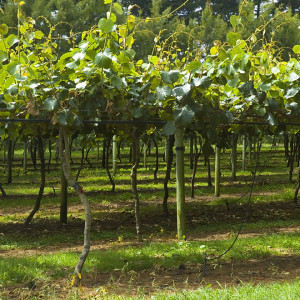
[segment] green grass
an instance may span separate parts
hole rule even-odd
[[[121,270],[128,271],[132,270],[137,271],[150,268],[156,265],[167,267],[178,266],[183,263],[198,263],[203,261],[203,252],[205,251],[209,257],[213,257],[217,256],[226,250],[230,245],[234,237],[230,237],[225,240],[180,242],[169,243],[157,242],[147,242],[138,247],[134,246],[127,246],[122,240],[111,244],[112,249],[100,251],[91,251],[85,265],[85,272],[91,273],[95,270],[99,272],[111,272],[116,269]],[[8,285],[13,282],[18,283],[39,278],[46,280],[54,279],[60,277],[70,276],[78,258],[78,253],[74,252],[58,252],[54,254],[46,254],[21,257],[9,257],[0,259],[0,274],[3,274],[0,279],[0,285]],[[222,259],[226,260],[230,259],[235,261],[266,257],[274,255],[300,255],[300,232],[277,234],[240,238],[232,250]],[[60,250],[67,251],[71,245]],[[45,245],[45,241],[41,244]]]
[[[283,283],[278,283],[266,285],[257,285],[245,284],[235,287],[231,287],[221,286],[217,289],[213,289],[209,286],[204,288],[197,289],[196,291],[190,291],[186,290],[180,291],[175,290],[170,296],[170,292],[158,292],[157,295],[153,295],[150,299],[161,300],[167,299],[170,300],[181,300],[185,299],[194,300],[226,300],[230,299],[238,300],[236,299],[245,300],[267,300],[271,299],[276,300],[295,300],[299,299],[300,291],[300,280],[290,283],[287,282]],[[115,297],[113,299],[133,299],[135,298]]]

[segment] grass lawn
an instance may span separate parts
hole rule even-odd
[[[157,180],[152,179],[155,161],[154,152],[147,159],[147,168],[141,166],[138,171],[138,185],[141,208],[143,243],[138,243],[136,239],[134,207],[134,198],[131,192],[129,156],[127,148],[123,150],[115,179],[117,189],[113,193],[106,173],[97,157],[97,149],[89,151],[92,168],[86,163],[80,174],[79,180],[87,193],[92,209],[91,249],[83,270],[81,286],[77,288],[71,287],[72,274],[82,248],[84,219],[84,211],[78,198],[69,190],[68,225],[59,224],[60,210],[60,168],[55,160],[51,161],[50,170],[46,175],[46,186],[40,209],[27,228],[23,224],[34,205],[39,188],[39,169],[35,170],[30,163],[25,174],[21,164],[22,150],[16,151],[14,163],[12,184],[5,184],[6,164],[0,165],[1,183],[8,197],[0,196],[0,299],[7,299],[205,299],[271,299],[300,299],[300,206],[293,203],[295,185],[289,181],[283,147],[270,151],[270,145],[265,144],[262,149],[257,177],[249,204],[250,185],[255,167],[255,158],[247,162],[246,171],[238,171],[236,181],[231,181],[230,151],[221,154],[221,197],[214,197],[214,189],[207,185],[207,169],[201,155],[196,177],[195,198],[191,199],[190,194],[192,171],[189,166],[189,159],[186,155],[185,176],[186,182],[187,241],[177,242],[176,233],[175,167],[172,172],[169,187],[170,196],[168,201],[170,217],[163,217],[162,202],[164,194],[163,185],[166,167],[162,159],[164,149],[160,148],[160,162]],[[246,212],[245,224],[234,246],[222,258],[216,258],[228,249],[235,239]],[[80,151],[73,151],[73,170],[76,175],[80,160]],[[237,166],[241,167],[241,152]],[[213,157],[210,164],[213,172]],[[208,258],[204,265],[204,254]]]

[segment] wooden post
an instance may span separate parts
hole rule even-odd
[[[147,160],[146,162],[147,158],[147,145],[148,144],[144,143],[143,152],[143,165],[146,170]]]
[[[8,141],[7,158],[7,182],[8,184],[12,183],[12,167],[13,151],[13,142],[10,138]]]
[[[177,230],[178,240],[186,240],[186,226],[185,203],[185,194],[184,159],[184,150],[183,129],[177,127],[175,135],[176,157],[176,190],[177,212]]]
[[[116,135],[114,135],[113,138],[113,153],[112,157],[113,161],[113,176],[117,175],[116,174],[116,167],[117,161],[116,163],[117,155],[117,148]]]
[[[243,141],[242,156],[242,170],[245,171],[246,163],[246,137],[244,134],[243,138],[242,143]]]
[[[68,183],[64,173],[63,165],[61,162],[61,169],[60,167],[61,175],[60,173],[61,183],[60,202],[60,223],[63,224],[67,224],[67,220],[68,202]],[[61,143],[64,143],[64,140],[62,139]],[[61,149],[58,150],[61,151]]]
[[[220,150],[221,150],[217,145],[215,148],[215,197],[219,197],[220,195]]]
[[[27,142],[28,141],[24,142],[24,146],[23,161],[23,171],[26,175],[27,169],[27,164],[28,160],[27,158],[28,146]]]
[[[190,169],[193,170],[194,166],[193,168],[194,160],[194,153],[193,149],[194,145],[194,137],[192,134],[190,137],[190,146],[189,148],[190,152],[189,156],[190,160]]]
[[[165,141],[165,159],[166,165],[169,160],[169,144],[170,142],[168,136]]]
[[[232,180],[234,181],[236,180],[237,164],[237,143],[236,134],[234,133],[232,133],[232,145],[231,156],[232,174]]]

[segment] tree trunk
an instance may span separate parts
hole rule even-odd
[[[86,156],[85,154],[85,159],[87,162],[90,168],[92,168],[93,167],[89,160],[88,156],[91,149],[91,147],[89,147],[88,149],[87,147]]]
[[[220,150],[221,150],[217,145],[215,148],[215,197],[219,197],[220,195]]]
[[[116,135],[114,135],[113,138],[113,148],[112,159],[113,169],[112,167],[113,171],[113,176],[116,176],[117,164],[117,146]]]
[[[194,145],[193,147],[194,143],[194,137],[192,134],[190,137],[190,145],[189,149],[190,151],[189,156],[190,160],[189,158],[190,162],[190,169],[193,170],[194,168],[193,163],[194,165],[194,158],[195,160],[194,155],[193,149]]]
[[[119,161],[119,163],[123,162],[121,160],[121,148],[122,140],[118,143],[117,144],[117,157]]]
[[[244,134],[242,141],[243,145],[242,152],[242,170],[245,171],[246,167],[246,146],[247,148],[246,141],[246,137]]]
[[[236,134],[232,133],[232,146],[231,155],[232,173],[232,180],[235,181],[236,181],[237,163],[237,138]]]
[[[147,164],[147,145],[148,144],[144,143],[143,148],[143,165],[146,170]]]
[[[194,155],[193,172],[191,182],[191,198],[193,199],[195,196],[195,180],[197,168],[198,162],[200,155],[200,151],[198,151],[197,143],[197,139],[195,137],[195,151]]]
[[[290,166],[289,173],[289,180],[292,184],[293,183],[293,179],[292,176],[293,178],[294,163],[296,151],[295,138],[295,136],[293,135],[290,142],[290,155],[289,168]]]
[[[25,175],[27,172],[27,165],[28,161],[27,157],[28,147],[27,140],[25,143],[24,141],[24,145],[23,160],[23,171]]]
[[[89,202],[84,192],[82,187],[75,181],[72,175],[69,154],[69,144],[67,131],[65,127],[60,127],[59,152],[60,157],[63,170],[64,174],[69,186],[72,186],[79,197],[84,207],[85,213],[84,239],[84,243],[82,252],[80,256],[77,264],[74,271],[74,279],[72,283],[73,286],[78,286],[80,282],[81,278],[81,272],[85,261],[88,255],[90,247],[90,239],[91,217],[91,211]]]
[[[68,204],[68,183],[66,177],[65,178],[63,167],[61,163],[61,169],[60,167],[61,175],[60,173],[61,183],[60,202],[60,224],[67,224]],[[80,176],[79,175],[80,171],[78,171],[77,176]],[[82,160],[83,162],[83,157],[85,156],[82,156]],[[84,147],[83,149],[83,154],[84,152]],[[77,182],[78,177],[76,179]],[[80,169],[82,166],[81,164]],[[61,142],[64,143],[64,141]],[[58,150],[61,151],[61,149]]]
[[[3,197],[6,197],[7,195],[1,183],[0,184],[0,190]]]
[[[211,171],[210,160],[209,156],[205,156],[205,161],[207,166],[208,178],[207,177],[208,183],[208,187],[212,187],[212,180]]]
[[[48,142],[49,155],[48,164],[48,173],[50,173],[50,169],[52,156],[52,144],[50,139]]]
[[[185,202],[185,190],[184,167],[184,146],[183,133],[183,129],[177,127],[175,135],[176,157],[176,191],[177,213],[177,230],[178,240],[186,240],[186,225]]]
[[[298,202],[298,195],[300,187],[300,167],[298,167],[298,171],[297,169],[298,175],[297,186],[295,190],[294,199],[294,204],[297,204]]]
[[[38,196],[37,196],[35,205],[29,216],[27,218],[25,222],[25,226],[28,226],[36,212],[39,210],[41,201],[42,200],[45,184],[45,176],[46,170],[44,153],[42,137],[41,138],[41,133],[39,132],[37,139],[39,155],[41,164],[40,168],[41,182],[39,191]]]
[[[168,142],[166,143],[168,148],[166,148],[166,152],[169,154],[166,157],[169,159],[166,161],[167,165],[166,167],[167,167],[165,176],[164,181],[164,190],[163,209],[163,213],[165,217],[168,217],[169,215],[168,207],[167,202],[169,196],[168,187],[168,183],[170,179],[171,170],[172,168],[173,158],[174,154],[173,156],[174,139],[175,141],[174,135],[172,135],[168,137]]]
[[[289,161],[289,155],[290,157],[289,150],[289,137],[288,133],[285,133],[284,136],[284,143],[285,155],[286,161]]]
[[[105,166],[106,172],[109,178],[110,183],[112,187],[111,191],[114,192],[115,190],[115,183],[114,179],[111,175],[109,165],[109,153],[111,144],[111,140],[113,139],[109,138],[106,141],[106,157]]]
[[[157,143],[155,139],[153,139],[153,141],[155,149],[155,163],[154,176],[154,180],[157,180],[157,176],[159,164],[159,158],[158,147]]]
[[[139,202],[139,198],[137,188],[137,170],[139,165],[140,157],[140,153],[139,136],[137,130],[137,128],[134,128],[132,134],[132,159],[131,178],[131,182],[132,190],[135,200],[135,214],[136,224],[137,238],[139,242],[142,242],[141,225],[140,215]]]
[[[84,155],[85,149],[86,148],[82,147],[81,156],[80,166],[79,166],[75,180],[76,181],[78,181],[78,179],[80,175],[80,173],[84,165]]]
[[[36,162],[36,154],[37,150],[36,143],[34,139],[32,139],[30,145],[30,150],[31,158],[33,165],[33,166],[35,170],[37,169]]]
[[[105,168],[106,156],[105,158],[106,152],[106,141],[104,138],[103,142],[102,155],[102,168]]]
[[[8,140],[8,144],[7,157],[7,182],[8,184],[12,183],[12,168],[13,148],[13,144],[12,140]]]

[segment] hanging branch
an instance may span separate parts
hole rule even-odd
[[[82,252],[80,256],[77,264],[74,271],[74,275],[72,285],[74,286],[78,286],[81,280],[81,272],[85,261],[88,255],[90,247],[90,239],[91,217],[91,211],[89,202],[86,196],[83,191],[83,189],[74,179],[71,172],[71,167],[69,155],[69,147],[68,136],[66,130],[66,128],[61,126],[60,128],[59,145],[59,153],[64,174],[69,186],[72,186],[79,197],[84,207],[85,211],[84,241]]]
[[[41,201],[42,200],[45,184],[45,176],[46,170],[44,153],[42,137],[41,136],[40,128],[38,128],[38,132],[37,141],[38,148],[40,159],[41,167],[40,165],[40,170],[41,180],[39,192],[37,197],[35,205],[33,209],[27,218],[25,222],[25,226],[28,226],[37,211],[39,210]]]

